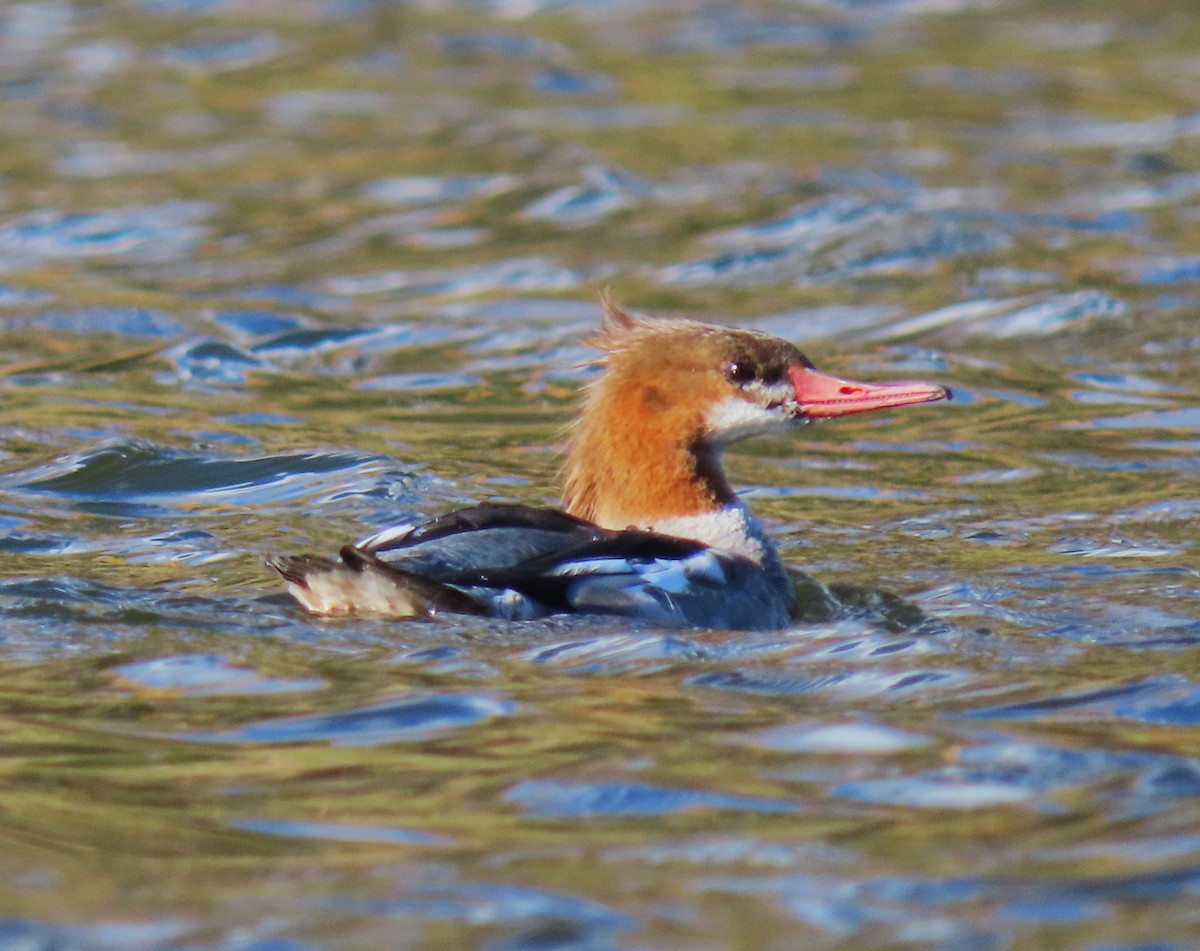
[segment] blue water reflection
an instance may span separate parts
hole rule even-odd
[[[197,734],[190,739],[212,742],[265,744],[323,742],[341,746],[367,746],[424,739],[432,733],[468,726],[512,712],[513,706],[510,702],[488,695],[471,695],[463,694],[404,699],[382,705],[322,715],[251,723],[237,729],[215,734]]]
[[[518,805],[524,812],[540,818],[598,816],[650,816],[697,810],[727,810],[772,813],[796,811],[799,806],[787,802],[684,789],[665,788],[637,783],[588,783],[547,780],[530,780],[521,783],[506,792],[505,799]]]

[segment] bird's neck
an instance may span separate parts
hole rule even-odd
[[[656,412],[654,391],[635,389],[619,394],[592,394],[573,433],[565,468],[564,500],[568,512],[614,530],[632,527],[653,530],[670,521],[703,517],[740,504],[723,471],[717,450],[707,445],[700,436],[700,421],[674,411]]]

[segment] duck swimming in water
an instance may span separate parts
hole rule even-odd
[[[563,509],[486,502],[421,523],[387,528],[342,548],[337,560],[307,555],[268,558],[300,605],[317,615],[370,614],[401,618],[458,613],[522,620],[558,613],[618,615],[658,624],[743,629],[778,629],[792,622],[796,587],[763,525],[733,491],[721,467],[721,450],[739,439],[790,429],[810,421],[951,398],[947,387],[923,382],[859,383],[820,373],[800,350],[784,340],[763,333],[674,318],[654,318],[630,313],[605,300],[602,329],[589,341],[601,352],[602,374],[588,386],[566,453]]]

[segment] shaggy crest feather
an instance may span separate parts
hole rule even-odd
[[[602,355],[587,365],[604,366],[608,364],[612,355],[640,344],[651,334],[689,336],[696,338],[703,338],[718,330],[728,332],[729,328],[719,328],[697,321],[675,317],[656,317],[628,310],[618,305],[606,292],[601,295],[602,321],[600,328],[585,341],[588,345],[600,351]],[[743,333],[754,333],[750,331],[739,331]]]

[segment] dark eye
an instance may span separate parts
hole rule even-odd
[[[757,369],[753,362],[744,360],[733,360],[726,365],[726,376],[732,382],[739,385],[745,384],[756,378]]]

